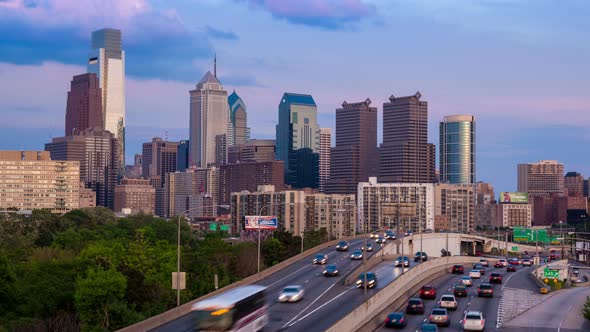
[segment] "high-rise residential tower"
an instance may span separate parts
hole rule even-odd
[[[118,177],[123,177],[125,169],[125,53],[122,49],[122,45],[121,30],[106,28],[92,32],[91,49],[88,62],[88,72],[93,73],[97,75],[102,95],[102,108],[104,120],[104,129],[112,133],[119,141],[120,146],[117,153]]]
[[[428,102],[420,101],[421,95],[418,91],[415,95],[403,97],[390,96],[388,103],[383,103],[383,143],[380,149],[379,174],[379,182],[407,183],[431,183],[435,181],[435,146],[428,143]]]
[[[74,131],[83,131],[90,128],[99,128],[104,130],[104,117],[102,105],[102,90],[99,85],[97,75],[93,73],[88,73],[74,76],[71,82],[71,87],[68,93],[65,124],[65,136],[73,135]]]
[[[555,194],[558,195],[563,195],[564,191],[564,165],[555,160],[541,160],[537,163],[518,164],[518,192],[528,192],[529,197],[549,197]]]
[[[228,103],[229,105],[232,134],[232,142],[229,143],[230,146],[246,144],[250,138],[250,128],[247,127],[247,116],[246,107],[242,99],[237,94],[234,90],[228,97]]]
[[[453,115],[451,116],[445,116],[439,127],[440,129],[440,141],[439,145],[440,153],[440,160],[439,164],[440,170],[440,182],[454,184],[471,184],[475,183],[476,172],[475,165],[475,153],[476,149],[475,136],[475,117],[471,115]]]
[[[326,191],[330,193],[349,194],[356,194],[358,182],[367,182],[369,177],[377,176],[378,170],[377,127],[377,107],[370,107],[371,101],[368,97],[365,101],[354,103],[343,102],[342,107],[336,110],[336,146],[331,149],[330,178],[326,186]]]
[[[568,172],[564,178],[564,184],[567,190],[567,196],[584,196],[584,177],[580,173],[576,172]]]
[[[330,156],[331,148],[331,128],[320,128],[320,145],[319,168],[319,188],[320,192],[325,192],[325,186],[330,177],[330,172],[331,154]]]
[[[203,168],[227,161],[227,143],[231,124],[229,114],[228,98],[227,93],[215,76],[208,71],[199,82],[194,90],[190,90],[190,137],[189,166],[195,166]]]
[[[296,188],[302,188],[306,187],[317,188],[319,184],[319,158],[320,146],[319,127],[317,123],[317,106],[312,96],[303,94],[285,93],[283,96],[279,105],[279,119],[276,130],[277,159],[285,161],[285,171],[286,183]]]

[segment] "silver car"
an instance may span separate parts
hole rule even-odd
[[[280,293],[279,298],[278,297],[279,302],[295,302],[299,301],[303,298],[304,294],[304,290],[302,286],[298,285],[292,285],[284,288],[282,292]]]
[[[483,331],[485,326],[485,320],[482,313],[477,311],[470,311],[466,313],[462,322],[463,327],[464,331]]]
[[[351,259],[354,260],[359,260],[363,258],[363,255],[362,251],[358,250],[355,250],[350,256]]]

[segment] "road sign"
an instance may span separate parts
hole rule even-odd
[[[220,230],[223,231],[229,231],[229,225],[220,225]]]
[[[512,246],[512,251],[514,252],[518,251],[518,247],[516,246]]]
[[[181,290],[186,288],[186,273],[184,272],[180,272],[180,288]],[[177,285],[178,280],[177,276],[177,272],[172,272],[172,289],[176,289],[178,288]]]
[[[546,278],[544,280],[545,283],[548,283],[549,280]]]
[[[210,231],[216,231],[217,229],[217,225],[216,223],[212,223],[208,226],[210,226]]]
[[[559,278],[559,270],[552,270],[548,268],[545,268],[544,271],[544,277],[547,278],[551,278],[556,279],[554,278]]]

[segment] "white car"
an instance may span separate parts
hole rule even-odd
[[[525,266],[532,266],[532,261],[529,259],[525,259],[522,261],[522,265]]]
[[[279,302],[295,302],[299,301],[303,298],[304,294],[304,290],[302,286],[296,285],[292,285],[284,288],[282,292],[280,293],[279,298],[278,297]]]
[[[463,321],[462,319],[463,330],[467,331],[483,331],[485,326],[485,320],[482,313],[477,311],[470,311],[465,314]]]
[[[499,261],[500,265],[501,263],[503,267],[507,267],[508,265],[508,263],[506,259],[500,259]]]
[[[469,273],[469,277],[474,278],[472,279],[477,279],[481,278],[481,274],[480,270],[472,269]]]
[[[488,267],[489,265],[489,264],[488,260],[484,259],[480,259],[480,264],[485,267]]]
[[[450,310],[456,310],[458,306],[458,304],[454,295],[448,294],[443,294],[440,301],[439,302],[439,306],[442,308],[446,308]]]
[[[355,250],[350,256],[351,259],[354,260],[358,260],[363,259],[363,255],[362,251],[358,250]]]
[[[468,286],[472,286],[472,278],[469,276],[462,276],[460,280],[463,285]]]

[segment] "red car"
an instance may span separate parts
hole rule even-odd
[[[433,286],[429,285],[426,285],[422,286],[419,292],[420,296],[420,298],[425,299],[425,298],[434,299],[436,298],[436,290]]]
[[[516,272],[516,267],[512,265],[511,265],[507,267],[507,272]]]
[[[452,273],[455,274],[463,274],[464,272],[464,267],[461,265],[453,265],[452,269]]]
[[[502,275],[501,275],[498,273],[492,273],[489,278],[489,280],[490,284],[495,283],[501,284],[502,282]]]
[[[496,268],[501,268],[505,266],[500,262],[499,261],[495,263],[494,266]]]

